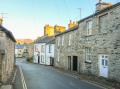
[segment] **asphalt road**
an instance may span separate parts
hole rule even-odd
[[[21,67],[23,74],[26,85],[26,88],[24,89],[28,88],[26,89],[103,89],[99,87],[88,83],[81,80],[75,78],[71,76],[69,76],[61,72],[59,72],[55,69],[48,66],[41,65],[37,64],[32,64],[25,62],[27,61],[21,60],[17,60],[17,64],[20,68]],[[22,89],[20,88],[15,88],[18,89]],[[19,76],[18,74],[17,76]]]

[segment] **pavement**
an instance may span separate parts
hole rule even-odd
[[[84,81],[72,76],[66,74],[52,67],[36,64],[28,63],[23,59],[19,59],[18,61],[17,59],[17,64],[19,68],[14,89],[104,89],[104,88],[95,84],[87,83],[89,82]],[[18,75],[19,74],[21,75]]]

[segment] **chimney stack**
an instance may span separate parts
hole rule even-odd
[[[96,4],[96,12],[98,12],[108,7],[112,6],[112,3],[110,3],[102,2],[102,0],[98,0],[100,1]]]

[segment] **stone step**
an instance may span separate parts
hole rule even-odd
[[[0,89],[13,89],[13,86],[11,85],[2,85]]]

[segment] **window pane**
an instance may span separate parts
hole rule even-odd
[[[101,57],[104,58],[104,56]]]
[[[108,61],[106,59],[105,61],[105,66],[109,65],[108,64]]]
[[[106,59],[108,56],[105,56]]]
[[[104,59],[102,59],[102,65],[104,65]]]

